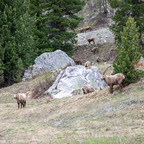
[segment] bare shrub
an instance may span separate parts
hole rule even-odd
[[[47,78],[43,81],[39,81],[39,83],[35,86],[32,94],[32,98],[37,99],[37,98],[41,98],[47,95],[44,94],[44,93],[47,89],[51,87],[55,80],[56,79],[48,78]]]

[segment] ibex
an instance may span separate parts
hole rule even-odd
[[[98,62],[102,61],[101,60],[100,57],[97,57],[96,60]]]
[[[86,28],[85,26],[85,31],[88,30],[92,30],[92,27],[91,26],[87,26]]]
[[[100,78],[106,82],[106,83],[110,88],[110,93],[113,93],[113,86],[115,85],[119,85],[122,90],[123,87],[122,83],[123,83],[125,79],[125,75],[121,73],[118,73],[114,75],[104,75],[107,69],[110,67],[111,67],[113,66],[109,66],[109,67],[107,67],[103,73],[102,77]]]
[[[90,38],[86,40],[90,43],[89,44],[92,42],[95,43],[94,38]]]
[[[82,65],[82,61],[81,60],[76,58],[73,56],[70,57],[75,61],[76,65]]]
[[[91,66],[91,62],[89,61],[88,61],[83,65],[87,68],[89,68]]]
[[[84,28],[81,28],[77,31],[81,32],[79,33],[84,32],[88,30],[92,30],[92,27],[90,26],[88,26]]]
[[[20,108],[25,107],[26,107],[26,94],[24,93],[20,93],[20,90],[23,88],[19,88],[17,92],[16,93],[15,95],[14,93],[14,99],[16,99],[18,106],[18,108],[22,107]]]
[[[94,53],[98,52],[97,53],[99,52],[99,48],[98,47],[94,47],[94,49],[93,47],[91,51]]]
[[[84,85],[82,88],[83,93],[86,94],[90,93],[95,91],[95,90],[92,86],[88,85]]]
[[[26,94],[22,93],[17,93],[19,94],[14,94],[14,99],[18,100],[17,101],[18,107],[19,109],[21,104],[21,108],[26,106]]]
[[[78,30],[81,34],[81,32],[85,32],[86,31],[85,28],[81,28]]]

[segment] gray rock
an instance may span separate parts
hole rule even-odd
[[[67,67],[68,66],[75,65],[75,62],[64,52],[60,50],[56,50],[55,52],[44,53],[35,59],[35,64],[31,66],[26,70],[25,70],[23,78],[23,81],[30,79],[34,78],[32,77],[47,72],[53,72],[57,70],[58,69],[63,69]]]
[[[101,76],[100,71],[96,68],[98,67],[93,66],[88,69],[81,65],[78,65],[74,66],[70,66],[65,69],[66,70],[61,71],[56,80],[54,84],[46,91],[44,92],[49,95],[50,95],[54,98],[61,98],[65,97],[72,96],[74,91],[81,89],[83,86],[84,85],[88,84],[92,86],[96,89],[103,89],[107,87],[106,83],[105,82],[101,80]]]
[[[87,40],[87,39],[92,38],[94,38],[96,44],[110,43],[114,43],[115,41],[115,37],[113,33],[108,29],[110,28],[100,28],[100,29],[92,31],[87,31],[83,33],[78,33],[77,36],[78,40],[77,45],[87,45],[89,44]]]

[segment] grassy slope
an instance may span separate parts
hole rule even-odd
[[[71,97],[60,99],[56,99],[46,102],[46,99],[39,99],[35,100],[29,99],[27,101],[27,107],[23,109],[17,109],[17,105],[15,101],[12,97],[12,92],[17,90],[19,87],[23,87],[23,91],[26,91],[28,95],[32,92],[32,87],[40,80],[38,79],[44,79],[40,77],[28,82],[23,82],[6,88],[0,89],[0,144],[29,144],[27,143],[35,144],[39,144],[49,143],[56,144],[77,144],[81,143],[88,144],[113,144],[126,143],[135,144],[144,143],[144,79],[135,84],[132,84],[124,88],[122,93],[116,85],[115,89],[114,94],[110,95],[108,89],[94,92],[94,93],[86,95],[79,95]]]

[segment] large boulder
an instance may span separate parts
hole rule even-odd
[[[23,78],[23,81],[30,79],[34,78],[33,77],[46,72],[53,72],[57,70],[58,69],[63,69],[67,67],[68,66],[75,65],[75,62],[64,52],[60,50],[56,50],[55,52],[44,53],[35,59],[35,64],[31,66],[26,70],[25,70]]]
[[[89,68],[85,68],[85,67],[81,65],[77,65],[75,66],[70,66],[65,69],[66,70],[61,70],[55,82],[54,83],[45,93],[53,97],[54,98],[61,98],[65,97],[72,96],[73,92],[80,89],[85,85],[87,84],[92,86],[96,89],[103,89],[107,87],[106,83],[105,82],[101,80],[101,76],[100,71],[96,68],[98,67],[93,66]]]

